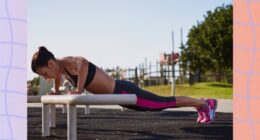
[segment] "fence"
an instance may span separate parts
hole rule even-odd
[[[148,66],[147,61],[146,59],[145,63],[139,64],[139,66],[134,68],[122,68],[118,67],[110,69],[105,69],[105,72],[117,79],[126,80],[133,82],[142,87],[157,85],[164,85],[171,84],[173,77],[172,72],[173,68],[171,63],[160,63],[158,60],[154,63],[150,62]],[[181,69],[180,64],[178,61],[175,65],[174,76],[175,74],[175,83],[178,84],[189,84],[191,85],[195,83],[202,82],[222,81],[223,82],[233,83],[233,77],[232,73],[199,73],[201,72],[190,73],[189,71],[185,71]],[[223,77],[219,80],[218,77]]]

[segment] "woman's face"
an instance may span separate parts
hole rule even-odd
[[[47,66],[39,67],[36,71],[36,73],[43,77],[47,80],[52,79],[56,79],[60,73],[60,72],[56,63],[52,60],[49,61]]]

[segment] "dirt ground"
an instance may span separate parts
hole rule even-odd
[[[161,139],[169,140],[174,139],[193,139],[191,140],[206,139],[215,140],[233,139],[233,128],[232,113],[218,113],[215,122],[209,125],[197,124],[196,120],[197,118],[197,112],[166,111],[154,112],[144,112],[128,110],[124,111],[112,109],[91,109],[91,115],[84,115],[84,108],[78,109],[77,126],[77,135],[79,140],[127,140],[152,139],[156,140]],[[66,115],[61,113],[61,108],[57,109],[57,128],[51,128],[51,136],[45,138],[41,136],[41,108],[28,108],[28,140],[65,140],[67,134]]]

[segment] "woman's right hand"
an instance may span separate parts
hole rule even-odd
[[[57,92],[51,91],[46,94],[48,95],[59,95]]]

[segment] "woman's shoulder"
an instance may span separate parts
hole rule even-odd
[[[66,57],[62,57],[58,59],[64,63],[77,62],[75,61],[83,60],[83,59],[87,61],[87,59],[81,56],[64,56]]]

